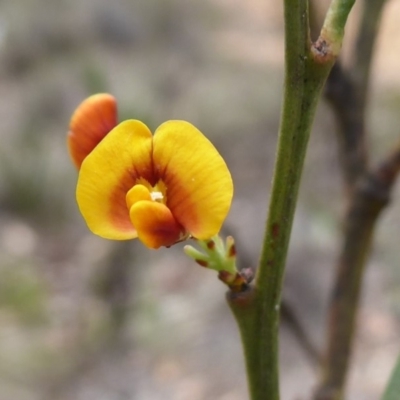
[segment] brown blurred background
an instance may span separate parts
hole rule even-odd
[[[239,400],[248,398],[238,331],[224,300],[225,289],[212,272],[199,268],[182,254],[181,246],[151,252],[137,242],[109,242],[91,235],[80,216],[74,198],[77,173],[68,159],[65,142],[70,116],[79,102],[92,93],[107,91],[117,96],[121,118],[140,118],[153,130],[166,119],[188,119],[213,140],[226,159],[234,178],[236,194],[225,232],[235,235],[245,266],[256,266],[266,212],[279,120],[283,73],[283,34],[281,1],[261,0],[137,0],[0,1],[0,400]],[[336,254],[340,244],[340,221],[344,207],[331,109],[321,101],[308,154],[289,255],[285,294],[316,346],[323,345],[325,314]],[[349,399],[372,400],[379,398],[400,349],[400,271],[399,267],[400,195],[399,190],[382,218],[366,278],[352,373],[349,384]],[[378,160],[399,138],[400,114],[400,33],[399,28],[400,2],[389,0],[385,11],[374,64],[369,119],[372,158]],[[281,345],[282,399],[288,400],[308,399],[318,373],[294,337],[290,328],[283,320]],[[352,36],[350,27],[344,52],[346,57]],[[352,13],[351,26],[357,24],[357,9]]]

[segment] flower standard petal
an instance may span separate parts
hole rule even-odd
[[[128,192],[141,178],[150,182],[154,181],[151,156],[152,148],[152,135],[146,125],[136,120],[129,120],[120,124],[111,131],[86,158],[82,164],[79,175],[77,187],[77,201],[81,212],[88,226],[92,232],[105,238],[120,240],[129,239],[137,237],[137,233],[130,219],[129,212],[126,202],[126,196]]]
[[[156,249],[162,246],[170,246],[179,241],[184,232],[183,228],[179,225],[168,207],[161,203],[142,200],[135,203],[130,210],[130,217],[137,230],[138,237],[148,248]]]
[[[156,130],[153,141],[153,159],[154,173],[163,180],[167,189],[167,205],[178,222],[195,237],[201,239],[206,239],[218,233],[226,217],[230,207],[233,194],[233,185],[230,173],[223,159],[211,142],[196,128],[188,122],[182,121],[167,121]]]
[[[91,96],[82,102],[77,108],[72,116],[70,123],[70,128],[67,139],[67,142],[70,155],[75,165],[79,169],[84,159],[97,145],[117,124],[117,105],[114,97],[106,93],[102,93]]]

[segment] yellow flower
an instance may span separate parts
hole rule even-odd
[[[116,125],[117,113],[114,97],[104,94],[91,96],[83,102],[73,114],[68,137],[69,150],[74,163],[80,168],[77,189],[77,201],[81,212],[90,230],[101,237],[118,240],[138,238],[149,248],[172,245],[190,236],[204,240],[218,233],[229,210],[233,194],[233,185],[230,173],[223,159],[213,145],[197,128],[185,121],[166,121],[152,134],[146,125],[137,120],[128,120]]]

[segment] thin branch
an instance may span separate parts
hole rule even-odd
[[[351,65],[345,70],[341,64],[337,63],[332,70],[326,85],[326,97],[331,104],[338,124],[339,157],[341,161],[347,192],[350,196],[357,180],[367,169],[368,158],[366,140],[365,116],[370,80],[370,75],[373,52],[379,27],[380,17],[385,0],[365,0],[363,12],[354,48]]]
[[[346,192],[350,198],[353,191],[355,184],[361,175],[365,172],[367,165],[367,156],[364,114],[362,110],[356,94],[355,84],[340,63],[336,63],[332,69],[327,81],[325,93],[327,99],[330,103],[334,112],[337,123],[337,134],[339,145],[339,157],[341,162],[345,185],[346,185]]]
[[[366,106],[368,99],[368,95],[370,83],[370,76],[373,54],[380,25],[381,16],[386,0],[364,0],[364,9],[356,40],[354,47],[354,59],[349,70],[353,82],[354,82],[357,101],[360,105],[360,109],[363,110],[363,117],[365,117]]]
[[[326,95],[331,104],[338,122],[339,152],[349,200],[349,206],[345,221],[344,238],[341,252],[337,265],[337,271],[329,314],[328,337],[322,379],[316,392],[315,400],[342,400],[350,359],[362,281],[377,219],[388,201],[391,188],[400,168],[400,147],[375,169],[368,173],[368,167],[365,120],[372,56],[384,0],[366,0],[355,45],[352,65],[346,71],[339,63],[334,67],[328,79]]]
[[[338,275],[333,291],[333,296],[331,300],[328,339],[328,347],[323,374],[323,381],[316,393],[315,400],[337,400],[342,399],[344,386],[346,378],[354,336],[355,324],[362,283],[362,279],[376,224],[379,216],[388,203],[393,185],[400,171],[400,145],[396,151],[389,155],[386,160],[365,176],[356,187],[347,215],[342,250],[337,267]]]

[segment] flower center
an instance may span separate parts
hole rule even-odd
[[[138,238],[150,248],[157,248],[161,246],[168,247],[177,242],[184,239],[188,235],[183,227],[177,221],[166,203],[166,188],[163,182],[159,180],[156,185],[152,186],[142,178],[130,189],[126,195],[126,204],[128,208],[130,219],[137,233]]]
[[[161,181],[157,182],[157,183],[154,187],[149,184],[146,180],[142,179],[129,190],[126,196],[126,203],[129,210],[133,205],[139,201],[153,201],[159,203],[166,204],[166,189],[165,184]]]
[[[157,192],[155,191],[150,193],[151,199],[154,201],[163,200],[164,198],[164,196],[162,192]]]

